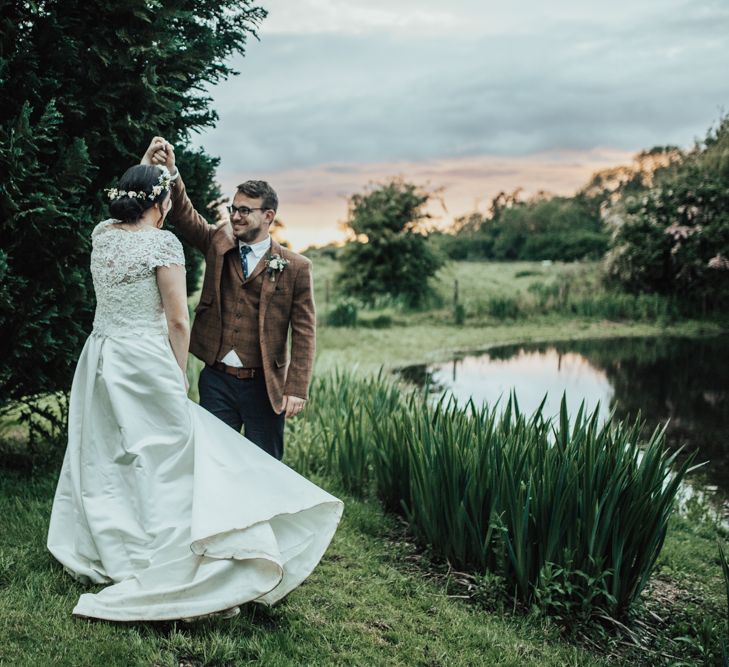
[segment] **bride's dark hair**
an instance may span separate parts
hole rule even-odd
[[[163,172],[161,168],[153,165],[135,165],[127,170],[120,179],[116,188],[119,191],[139,193],[144,193],[146,197],[131,197],[127,195],[115,197],[109,204],[111,216],[115,219],[126,222],[134,222],[140,219],[144,213],[156,203],[163,201],[170,189],[164,188],[152,200],[148,196],[153,193],[153,187],[159,185],[159,180]]]

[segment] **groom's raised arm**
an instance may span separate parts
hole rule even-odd
[[[212,240],[212,236],[217,227],[209,224],[195,209],[187,194],[182,178],[178,175],[172,188],[172,206],[169,215],[170,221],[186,241],[206,254]]]
[[[141,161],[142,164],[166,166],[173,177],[173,186],[171,190],[171,199],[172,207],[168,216],[169,220],[175,227],[186,241],[206,254],[211,242],[213,234],[216,228],[208,223],[195,209],[186,192],[185,185],[177,170],[173,146],[162,137],[154,137],[151,142]]]

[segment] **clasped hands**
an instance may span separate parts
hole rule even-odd
[[[139,164],[149,165],[166,166],[172,175],[176,170],[174,148],[171,143],[167,142],[163,137],[155,136],[152,140],[141,160]]]

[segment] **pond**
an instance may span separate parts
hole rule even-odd
[[[396,371],[402,379],[435,393],[449,391],[463,403],[470,398],[479,403],[493,404],[500,399],[503,405],[513,389],[522,412],[532,413],[546,396],[544,415],[557,415],[562,395],[565,391],[570,415],[574,415],[583,399],[588,410],[599,408],[603,420],[614,408],[616,418],[632,418],[640,411],[650,429],[668,421],[667,442],[673,449],[685,444],[687,452],[697,451],[695,462],[707,461],[706,465],[691,475],[692,489],[720,504],[725,514],[729,506],[729,335],[702,339],[672,338],[619,338],[518,345],[495,348],[437,364],[408,366]]]

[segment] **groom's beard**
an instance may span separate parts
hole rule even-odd
[[[261,228],[252,229],[244,230],[235,234],[236,238],[240,241],[244,243],[250,243],[255,241],[258,236],[261,232]]]
[[[236,230],[235,224],[231,222],[233,229],[234,236],[240,241],[248,244],[256,241],[259,236],[264,237],[268,234],[264,230],[264,224],[252,226],[249,224]]]

